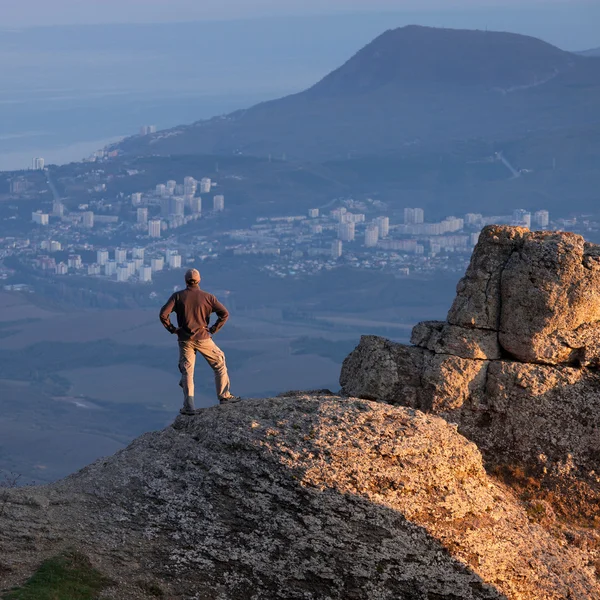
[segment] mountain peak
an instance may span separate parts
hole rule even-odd
[[[428,84],[443,85],[475,85],[489,87],[508,87],[532,85],[548,80],[577,61],[578,57],[533,37],[510,33],[481,30],[444,29],[414,25],[409,25],[401,28],[388,30],[362,49],[344,65],[326,77],[311,89],[313,93],[335,93],[346,94],[391,85],[408,86]]]

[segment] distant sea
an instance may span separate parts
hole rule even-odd
[[[47,164],[64,164],[83,160],[96,151],[131,135],[137,134],[142,125],[156,125],[159,129],[163,129],[243,108],[271,97],[267,94],[211,96],[190,93],[179,96],[168,96],[146,92],[111,95],[76,93],[47,96],[39,92],[34,99],[32,93],[19,100],[6,101],[6,94],[0,93],[0,171],[11,171],[31,168],[33,157],[43,157]]]
[[[30,168],[34,157],[44,157],[46,164],[60,165],[80,161],[106,146],[117,142],[124,138],[122,135],[117,137],[92,141],[85,141],[54,147],[40,147],[40,144],[32,145],[31,150],[23,150],[16,152],[9,151],[0,153],[0,171],[15,171]]]

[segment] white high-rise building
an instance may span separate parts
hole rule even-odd
[[[128,281],[130,276],[129,269],[127,265],[121,265],[117,267],[117,281],[120,282],[126,282]]]
[[[137,211],[137,223],[140,225],[147,225],[148,221],[148,208],[142,207],[144,208],[138,208]]]
[[[421,208],[404,208],[404,224],[419,224],[424,223],[424,210]]]
[[[177,182],[174,180],[169,180],[168,182],[167,180],[166,189],[172,194],[174,194],[177,186]]]
[[[192,177],[185,177],[183,187],[183,194],[186,196],[194,196],[196,192],[197,188],[197,184],[196,180]]]
[[[540,227],[544,228],[548,227],[549,223],[549,212],[546,210],[539,210],[534,213],[533,219],[535,224]]]
[[[156,195],[163,197],[167,195],[167,186],[163,184],[158,184],[156,187]]]
[[[526,227],[527,228],[531,228],[531,213],[523,209],[517,209],[513,211],[513,225],[518,226]]]
[[[171,199],[171,210],[169,214],[172,214],[178,216],[183,216],[185,212],[185,199],[182,197],[175,197]]]
[[[177,252],[173,252],[167,256],[167,263],[169,267],[174,269],[177,268],[181,268],[182,262],[182,257]]]
[[[338,227],[338,236],[339,240],[346,242],[354,241],[355,237],[355,224],[352,222],[348,223],[340,223]]]
[[[136,192],[138,193],[132,193],[131,196],[131,202],[133,207],[139,206],[142,202],[142,193]]]
[[[80,255],[69,255],[67,264],[69,268],[78,269],[82,268],[83,264],[82,259]]]
[[[145,253],[145,248],[141,247],[134,247],[132,251],[132,258],[135,259],[144,259]]]
[[[52,252],[57,252],[62,250],[62,245],[60,242],[52,240],[49,245],[49,251]]]
[[[117,262],[114,260],[109,260],[105,263],[104,268],[104,274],[109,277],[113,276],[116,274],[117,270]]]
[[[49,225],[49,215],[44,213],[41,212],[43,211],[37,211],[32,213],[32,221],[38,225],[47,226]]]
[[[148,233],[149,237],[154,238],[159,238],[161,235],[161,220],[150,220],[148,223]]]
[[[87,270],[88,276],[96,276],[100,275],[101,271],[101,267],[98,263],[94,263],[89,265],[88,264]]]
[[[142,267],[139,272],[139,278],[140,282],[146,283],[150,283],[152,280],[152,268],[149,266],[142,266]]]
[[[215,195],[213,199],[213,210],[216,212],[220,212],[224,211],[225,205],[225,199],[223,195]]]
[[[385,216],[380,216],[375,219],[374,222],[378,229],[378,236],[381,238],[386,238],[389,234],[389,217]]]
[[[337,259],[341,257],[342,255],[343,249],[343,245],[341,240],[336,240],[332,243],[331,250],[331,256],[333,259]]]
[[[340,207],[342,208],[335,209],[330,212],[331,217],[341,223],[344,219],[344,215],[347,213],[347,209],[344,207]]]
[[[312,218],[318,218],[319,216],[319,209],[317,208],[312,208],[314,209],[309,209],[308,214],[309,217]]]
[[[157,258],[152,258],[151,261],[151,268],[153,272],[155,272],[162,271],[164,267],[164,259],[161,257]]]
[[[202,211],[202,199],[200,196],[196,197],[191,198],[190,203],[190,208],[192,213],[195,214],[200,214]]]
[[[127,268],[129,277],[133,276],[136,272],[136,261],[134,260],[130,260],[125,263],[125,265]]]
[[[82,226],[86,228],[93,228],[94,226],[94,213],[91,211],[87,211],[82,213]]]
[[[378,225],[375,224],[367,226],[365,233],[365,246],[369,248],[377,246],[378,241],[379,237],[379,230]]]
[[[125,263],[127,259],[127,251],[126,249],[116,248],[114,252],[115,256],[115,261],[119,264]]]
[[[59,275],[66,275],[68,272],[68,265],[63,262],[61,262],[56,265],[56,274]]]
[[[464,218],[464,221],[465,225],[480,225],[482,221],[483,217],[482,214],[476,213],[467,213]]]
[[[212,180],[209,178],[204,177],[200,181],[200,193],[210,193],[212,189]]]
[[[44,158],[39,157],[35,157],[32,162],[32,166],[33,170],[43,170],[45,165],[45,161]]]
[[[101,265],[102,266],[106,265],[109,259],[109,251],[106,249],[101,249],[97,251],[97,264]]]
[[[135,265],[135,272],[138,273],[140,272],[144,265],[144,259],[142,258],[134,258],[133,261]]]
[[[64,213],[65,208],[63,203],[58,200],[54,200],[53,202],[53,206],[52,215],[61,217],[65,214]]]

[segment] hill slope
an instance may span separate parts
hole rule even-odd
[[[321,159],[344,157],[350,152],[358,155],[424,148],[437,148],[458,139],[482,138],[503,140],[533,130],[553,127],[559,122],[562,127],[577,126],[597,120],[596,108],[600,99],[600,61],[565,52],[534,38],[506,33],[436,29],[411,26],[385,32],[341,67],[304,92],[220,117],[148,136],[129,138],[119,146],[123,152],[134,154],[195,154],[200,153],[269,155],[286,154],[288,158]]]
[[[600,48],[597,48],[589,50],[578,53],[584,56],[596,57],[600,57]]]
[[[298,394],[287,398],[247,401],[237,405],[207,409],[192,418],[178,418],[171,428],[142,436],[128,448],[52,486],[12,491],[0,517],[0,589],[22,581],[42,559],[73,546],[91,555],[94,565],[115,582],[104,598],[148,598],[141,589],[159,589],[168,599],[378,599],[437,600],[512,598],[536,600],[575,597],[581,600],[600,598],[588,556],[576,547],[565,551],[564,543],[531,522],[516,498],[485,474],[478,450],[441,419],[403,408],[346,398]]]

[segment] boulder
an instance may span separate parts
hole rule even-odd
[[[446,322],[435,321],[416,324],[411,337],[412,347],[377,338],[364,338],[342,367],[342,392],[358,397],[375,398],[433,413],[459,425],[459,431],[477,444],[490,464],[524,465],[538,471],[558,473],[565,483],[567,473],[586,482],[600,501],[600,370],[600,246],[585,243],[580,235],[558,232],[531,232],[522,228],[492,226],[484,229]]]
[[[592,362],[599,357],[600,325],[600,275],[599,248],[585,243],[581,236],[569,233],[539,232],[525,235],[518,251],[513,253],[502,272],[500,289],[501,313],[499,327],[499,341],[505,351],[521,362],[555,364],[575,364]]]
[[[543,364],[588,365],[600,362],[600,246],[586,243],[580,235],[562,232],[530,232],[522,227],[490,226],[483,230],[464,278],[458,284],[456,298],[448,314],[446,326],[439,329],[446,336],[434,336],[426,343],[422,343],[423,333],[417,333],[414,343],[437,352],[447,352],[466,358],[496,359],[503,355],[522,362]],[[495,332],[497,345],[491,334],[487,339],[479,330]],[[457,331],[449,330],[448,326],[459,327]],[[476,333],[466,333],[470,329],[475,329]]]
[[[456,298],[448,314],[447,320],[449,324],[467,328],[472,327],[497,331],[499,326],[501,309],[500,289],[501,285],[501,276],[507,262],[522,243],[524,237],[530,232],[526,228],[497,226],[488,226],[482,230],[478,243],[473,253],[470,264],[465,275],[458,284]]]
[[[340,382],[343,394],[368,399],[396,403],[411,407],[419,407],[417,392],[420,386],[420,373],[422,372],[424,351],[418,348],[398,344],[377,336],[362,336],[359,346],[344,360],[340,376]]]

